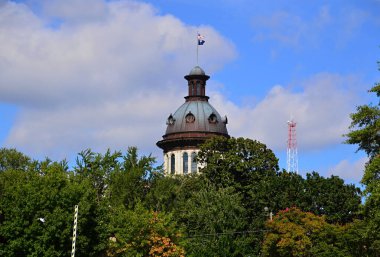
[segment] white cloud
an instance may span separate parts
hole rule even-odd
[[[365,165],[368,160],[367,156],[362,158],[357,160],[353,162],[347,160],[343,160],[341,161],[336,165],[330,168],[328,172],[328,175],[335,175],[340,177],[344,179],[345,181],[354,182],[360,181],[363,176],[364,168],[365,170]]]
[[[36,15],[27,5],[9,2],[0,7],[0,101],[16,105],[20,111],[6,141],[6,146],[15,147],[28,154],[61,158],[89,147],[102,152],[105,148],[119,149],[134,145],[146,152],[161,153],[155,145],[165,131],[165,121],[168,114],[181,104],[186,93],[186,82],[183,78],[195,64],[195,49],[195,37],[198,29],[209,39],[200,51],[202,66],[210,72],[220,68],[236,56],[233,45],[216,32],[212,27],[205,27],[198,28],[184,24],[171,15],[159,16],[151,5],[129,1],[103,2],[95,1],[98,7],[82,17],[83,6],[88,4],[88,0],[80,0],[71,6],[65,1],[44,1],[42,7],[45,11],[46,16]],[[49,26],[51,17],[59,17],[62,21],[59,27]]]
[[[352,77],[324,73],[316,75],[305,81],[300,82],[301,90],[293,91],[288,87],[277,85],[272,88],[265,98],[252,107],[248,106],[240,107],[224,98],[220,93],[213,91],[211,97],[211,101],[220,112],[221,114],[228,113],[229,121],[229,131],[232,135],[252,138],[260,140],[275,150],[284,150],[286,147],[287,133],[287,122],[292,116],[297,123],[297,133],[298,147],[302,150],[316,150],[339,143],[343,141],[342,135],[347,132],[350,121],[349,115],[353,110],[352,102],[355,97],[355,91],[352,87],[358,83],[356,79]]]
[[[66,1],[58,0],[42,0],[43,4],[43,10],[45,15],[52,17],[56,17],[64,20],[71,23],[81,23],[87,21],[95,21],[104,18],[108,15],[108,11],[107,4],[102,0],[64,0]]]

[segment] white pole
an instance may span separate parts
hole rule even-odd
[[[197,38],[197,65],[199,65],[198,60],[198,55],[199,49],[198,51],[199,47],[198,40]]]
[[[78,205],[75,205],[74,223],[73,230],[72,246],[72,250],[71,257],[75,257],[75,246],[76,242],[77,228],[78,209]]]

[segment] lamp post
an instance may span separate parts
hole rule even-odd
[[[269,213],[269,208],[268,207],[264,207],[264,211],[266,216],[269,216],[270,221],[274,220],[273,219],[273,214],[271,210]]]

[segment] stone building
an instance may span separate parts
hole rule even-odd
[[[227,122],[227,116],[221,117],[217,111],[208,101],[209,97],[206,94],[206,82],[210,77],[206,75],[203,69],[197,66],[191,70],[189,74],[184,77],[188,82],[188,96],[185,97],[185,103],[180,106],[173,114],[170,114],[166,121],[167,127],[165,135],[163,135],[163,139],[157,142],[157,146],[164,150],[164,169],[166,174],[183,174],[196,173],[200,167],[196,160],[196,156],[199,151],[199,146],[207,139],[213,136],[220,136],[229,137],[226,126]]]

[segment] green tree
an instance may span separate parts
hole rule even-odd
[[[336,256],[346,257],[351,256],[344,242],[340,238],[341,231],[344,228],[337,225],[333,225],[326,222],[323,217],[318,216],[309,212],[303,212],[297,208],[290,208],[279,212],[273,219],[272,221],[269,220],[266,224],[268,231],[263,242],[262,255],[265,256],[272,256],[285,257],[296,256],[300,257],[307,256],[314,257],[327,256],[325,257]]]
[[[108,183],[108,191],[111,203],[114,206],[122,204],[131,209],[133,209],[136,203],[144,200],[150,189],[152,180],[154,176],[158,176],[157,173],[160,173],[161,167],[154,167],[155,158],[148,156],[139,157],[137,151],[137,147],[129,147],[125,155],[121,156],[121,160],[112,166],[116,167],[110,174],[110,179]]]
[[[79,234],[77,240],[79,246],[77,256],[93,256],[102,251],[102,240],[97,232],[97,214],[95,192],[86,180],[78,180],[73,173],[68,173],[64,162],[60,163],[47,160],[35,164],[35,169],[25,170],[7,170],[0,173],[0,180],[4,184],[0,201],[0,211],[2,215],[0,229],[0,256],[65,256],[70,255],[74,205],[79,204],[80,208],[80,219],[78,223],[78,230]]]
[[[241,196],[235,192],[233,188],[217,188],[211,184],[207,184],[197,192],[193,192],[192,196],[184,202],[180,203],[178,208],[175,213],[178,217],[180,222],[185,228],[187,238],[185,243],[186,247],[187,256],[243,256],[249,253],[250,246],[246,239],[247,234],[243,232],[246,225],[245,214],[245,210],[241,202]]]
[[[133,209],[127,209],[121,205],[114,208],[110,208],[110,214],[109,230],[112,232],[107,252],[107,256],[129,256],[133,257],[142,256],[182,256],[184,252],[182,247],[178,246],[176,243],[181,235],[178,231],[177,227],[170,214],[156,212],[145,209],[141,203],[137,203]]]
[[[348,185],[344,184],[344,180],[336,176],[325,178],[321,176],[318,173],[314,172],[312,174],[308,173],[305,182],[304,193],[302,203],[298,206],[305,211],[310,211],[317,215],[325,215],[326,220],[331,223],[337,223],[344,224],[350,222],[355,218],[358,217],[359,209],[361,202],[361,190],[353,184]]]
[[[366,186],[365,192],[366,200],[364,206],[364,221],[366,225],[366,232],[361,234],[366,238],[364,247],[368,250],[368,256],[380,256],[380,225],[380,156],[380,99],[377,105],[370,104],[358,106],[356,112],[350,115],[352,120],[349,133],[345,135],[347,138],[346,143],[358,145],[358,151],[361,150],[365,151],[369,158],[365,168],[363,177],[361,182]],[[372,93],[375,93],[378,98],[380,97],[380,84],[378,83],[368,91]]]
[[[97,193],[96,194],[98,202],[104,197],[109,184],[110,174],[114,171],[120,169],[120,165],[118,159],[122,157],[121,152],[118,151],[113,153],[108,149],[104,156],[101,154],[92,152],[89,148],[79,153],[79,155],[76,160],[76,166],[74,172],[81,177],[91,180],[93,186]]]
[[[278,160],[270,149],[260,142],[249,139],[237,138],[213,137],[205,142],[201,147],[198,155],[198,159],[201,164],[206,165],[201,170],[205,177],[215,185],[221,187],[232,186],[240,190],[244,191],[248,185],[249,188],[253,182],[265,176],[274,176],[278,170]]]
[[[350,132],[344,136],[348,137],[347,138],[346,143],[351,144],[358,144],[358,150],[364,150],[371,159],[379,155],[380,151],[380,112],[379,105],[380,107],[380,102],[376,105],[371,104],[359,106],[357,108],[356,113],[351,114],[352,121],[350,127]],[[376,85],[368,91],[371,92],[376,93],[377,97],[380,97],[380,84],[376,84]]]
[[[0,148],[0,172],[3,171],[12,169],[13,170],[26,170],[29,166],[31,163],[31,159],[27,156],[20,152],[19,152],[15,149]]]
[[[278,160],[272,151],[266,147],[266,145],[254,140],[241,138],[234,138],[214,137],[202,144],[198,157],[199,163],[206,165],[201,170],[202,177],[217,188],[233,188],[243,199],[242,204],[245,210],[245,218],[246,225],[243,230],[246,231],[256,231],[254,235],[249,235],[247,240],[250,241],[251,254],[257,255],[259,251],[263,235],[262,231],[264,227],[265,216],[264,213],[264,207],[271,207],[276,205],[273,198],[272,186],[277,176],[278,166]]]

